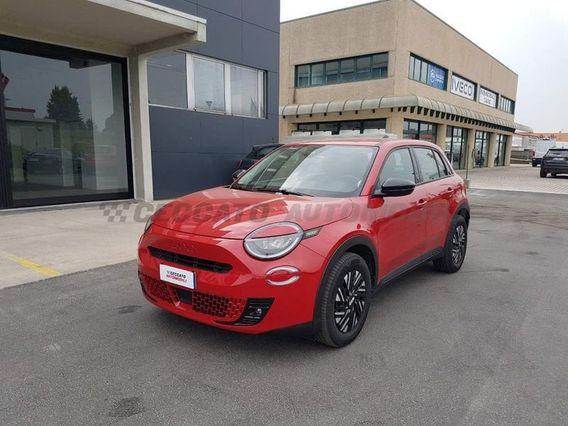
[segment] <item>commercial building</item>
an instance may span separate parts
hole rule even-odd
[[[0,209],[63,203],[132,198],[147,200],[169,198],[199,189],[229,182],[238,160],[249,151],[252,145],[277,141],[278,130],[278,84],[279,0],[49,0],[0,0]]]
[[[351,133],[384,128],[388,132],[405,137],[432,141],[443,148],[456,169],[509,165],[512,138],[516,130],[531,131],[527,127],[514,122],[518,75],[419,4],[411,0],[384,0],[376,2],[285,22],[281,26],[280,77],[280,138],[299,132]]]

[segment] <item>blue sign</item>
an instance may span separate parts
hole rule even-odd
[[[441,68],[431,64],[429,64],[429,68],[428,85],[442,90],[446,90],[446,71]]]

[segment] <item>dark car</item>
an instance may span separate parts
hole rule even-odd
[[[550,173],[554,177],[558,174],[568,174],[568,148],[552,148],[543,156],[540,172],[540,177],[545,178]]]
[[[233,174],[233,178],[236,179],[241,172],[247,170],[258,161],[264,157],[277,148],[281,146],[280,144],[265,144],[263,145],[257,145],[253,146],[251,151],[246,157],[239,161],[236,171]]]

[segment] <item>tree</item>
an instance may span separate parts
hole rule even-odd
[[[52,90],[47,105],[47,118],[55,120],[59,122],[61,121],[70,122],[77,122],[82,124],[82,118],[77,97],[73,95],[67,86],[60,87],[56,85]]]

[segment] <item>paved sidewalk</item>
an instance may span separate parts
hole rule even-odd
[[[165,203],[138,203],[130,202],[112,202],[71,207],[5,212],[0,213],[0,288],[7,287],[60,275],[128,261],[136,258],[136,246],[148,216],[155,210],[156,206]]]
[[[533,168],[532,166],[520,165],[514,165],[507,167],[501,167],[469,170],[470,188],[477,189],[502,190],[513,191],[534,192],[556,194],[564,194],[568,195],[568,175],[564,175],[553,178],[549,176],[546,179],[540,178],[540,168]],[[460,175],[465,176],[465,171],[459,171]]]

